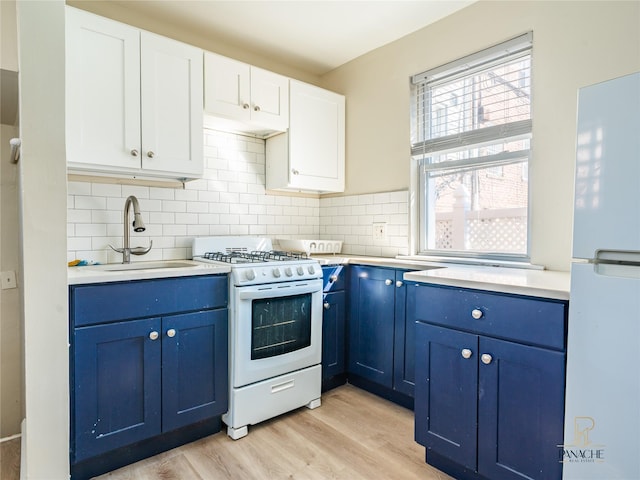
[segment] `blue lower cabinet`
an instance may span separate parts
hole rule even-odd
[[[171,316],[163,319],[162,364],[162,425],[163,431],[173,430],[226,412],[228,403],[228,383],[227,379],[228,363],[228,322],[226,309],[221,309]]]
[[[346,304],[344,291],[337,291],[324,294],[323,309],[322,344],[322,377],[323,381],[330,379],[345,372],[345,312]]]
[[[143,281],[120,282],[70,287],[70,328],[71,446],[70,459],[73,478],[89,478],[220,430],[220,416],[228,409],[228,320],[226,276],[204,276]],[[119,303],[119,297],[139,292],[141,299],[136,311],[140,317],[134,319],[127,303]],[[95,301],[99,308],[88,308]]]
[[[75,419],[73,427],[73,439],[75,446],[75,461],[80,461],[131,443],[151,437],[161,432],[161,343],[159,339],[154,340],[149,336],[160,331],[161,321],[158,317],[144,320],[123,322],[75,329],[73,341],[75,345],[73,399],[75,410]]]
[[[349,290],[349,324],[348,328],[349,352],[348,371],[374,383],[391,389],[393,384],[393,358],[394,336],[395,300],[395,269],[358,266],[352,266],[350,271]]]
[[[349,283],[348,348],[349,358],[348,362],[349,380],[364,388],[372,388],[372,391],[412,409],[412,399],[414,395],[415,371],[415,317],[407,318],[407,312],[415,309],[407,309],[409,302],[415,301],[415,296],[407,296],[407,289],[415,287],[415,284],[406,285],[402,277],[407,270],[381,267],[361,266],[351,266]]]
[[[480,337],[479,385],[478,390],[480,397],[478,408],[478,471],[489,478],[512,479],[560,479],[562,475],[562,465],[559,461],[559,445],[563,444],[565,373],[565,353],[490,338]]]
[[[475,470],[476,466],[477,434],[478,364],[476,356],[478,340],[477,336],[466,333],[422,323],[417,323],[416,330],[417,362],[420,366],[418,379],[415,386],[415,431],[416,441],[426,447],[428,452],[432,450],[465,467]],[[466,348],[472,355],[467,359],[460,353]]]
[[[78,328],[74,332],[74,374],[73,403],[75,410],[74,427],[74,461],[78,462],[101,454],[226,412],[228,403],[228,376],[227,309],[191,313]]]
[[[408,289],[416,288],[416,284],[406,284],[403,280],[403,276],[406,270],[397,270],[395,277],[395,305],[394,336],[393,389],[406,395],[412,397],[414,396],[415,382],[415,317],[406,314],[415,310],[411,302],[415,301],[415,295],[407,295]]]
[[[419,287],[417,292],[409,290],[409,296],[420,295],[414,303],[408,303],[414,310],[407,315],[418,320],[415,326],[416,366],[415,403],[415,437],[417,442],[426,446],[426,461],[458,479],[524,479],[561,480],[562,472],[558,447],[563,441],[566,351],[553,348],[563,344],[563,325],[566,321],[566,302],[543,301],[522,298],[523,311],[513,309],[510,315],[503,306],[517,303],[518,297],[475,294],[475,303],[450,303],[428,308],[442,293],[446,299],[452,290],[442,287]],[[515,323],[536,315],[552,329],[552,334],[539,335],[534,328],[530,340],[547,346],[529,345],[507,339],[488,336],[483,332],[495,332],[520,340],[526,338],[526,332],[514,327],[511,332],[505,327],[508,321]],[[464,326],[466,330],[450,328],[443,324]],[[538,307],[533,312],[525,307],[533,303]],[[442,316],[434,316],[434,311],[442,311]]]

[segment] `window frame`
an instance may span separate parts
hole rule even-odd
[[[531,226],[530,178],[533,105],[529,103],[530,112],[528,120],[511,121],[505,124],[481,128],[443,137],[426,138],[424,120],[421,125],[417,120],[420,112],[424,113],[433,106],[427,100],[428,90],[418,91],[446,81],[470,76],[489,67],[505,64],[526,56],[530,58],[529,73],[533,70],[533,52],[532,31],[512,39],[441,66],[413,76],[411,80],[411,121],[412,127],[411,150],[412,173],[410,198],[411,238],[411,252],[418,256],[479,261],[504,262],[523,264],[530,262]],[[488,168],[519,163],[526,166],[527,173],[521,179],[527,183],[526,228],[526,247],[524,253],[512,252],[443,249],[429,248],[429,228],[435,228],[435,214],[429,214],[430,192],[428,185],[429,172],[438,171],[454,173],[458,168]],[[511,153],[500,153],[477,158],[445,162],[441,164],[427,162],[432,155],[480,148],[484,145],[516,140],[529,139],[529,148]],[[520,80],[518,84],[520,88],[528,88],[531,93],[531,81],[529,77],[529,85]],[[424,128],[422,132],[418,132],[418,124]],[[425,103],[419,105],[419,98]]]

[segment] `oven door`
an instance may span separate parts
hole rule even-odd
[[[315,365],[321,363],[322,301],[322,279],[259,285],[232,288],[231,337],[231,380],[233,387],[239,387]]]

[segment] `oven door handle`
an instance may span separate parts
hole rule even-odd
[[[295,285],[289,286],[285,285],[273,286],[266,288],[255,289],[246,287],[238,292],[238,298],[242,300],[246,300],[283,297],[309,293],[322,293],[322,282],[318,280],[312,284],[310,283],[306,283],[302,285]]]

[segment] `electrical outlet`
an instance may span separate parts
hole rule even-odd
[[[4,289],[11,289],[17,287],[16,280],[15,271],[4,271],[0,273],[1,277],[1,287],[4,291]]]
[[[386,228],[387,224],[383,222],[374,222],[373,225],[373,237],[374,241],[383,241],[387,239],[387,233]]]

